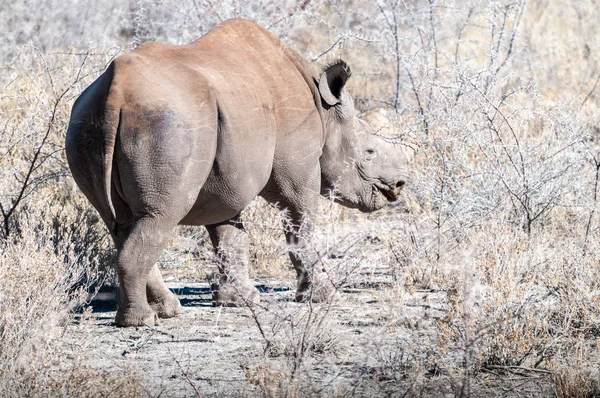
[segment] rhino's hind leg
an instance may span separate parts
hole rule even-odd
[[[162,277],[157,265],[155,263],[148,275],[146,287],[147,300],[151,308],[155,311],[159,318],[171,318],[181,313],[181,307],[180,302],[176,295],[171,292],[165,285]]]
[[[248,274],[249,252],[249,239],[241,220],[241,216],[237,216],[220,224],[206,226],[219,260],[220,278],[213,290],[213,306],[242,306],[254,304],[259,302],[259,293],[250,280]]]
[[[147,294],[149,290],[155,295],[158,290],[152,288],[157,286],[155,264],[160,254],[166,245],[174,227],[167,222],[149,217],[143,217],[135,222],[118,253],[117,270],[121,293],[121,301],[116,316],[115,321],[118,326],[153,326],[158,324],[158,314],[149,303]],[[159,283],[162,285],[162,278]]]

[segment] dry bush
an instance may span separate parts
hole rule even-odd
[[[96,56],[67,54],[47,56],[32,48],[23,48],[2,80],[3,87],[0,108],[3,118],[0,146],[0,213],[2,224],[0,235],[0,385],[0,396],[13,396],[96,395],[88,389],[92,386],[102,396],[117,394],[123,396],[141,395],[138,378],[124,372],[118,376],[102,371],[62,365],[65,371],[56,373],[53,367],[61,365],[64,356],[54,348],[63,328],[73,320],[70,311],[86,304],[90,292],[100,285],[98,270],[110,263],[112,255],[111,242],[95,211],[80,194],[75,194],[73,181],[69,181],[63,149],[64,136],[71,102],[85,80],[104,68],[111,55]]]
[[[243,212],[244,225],[249,234],[251,249],[251,276],[262,275],[260,276],[277,277],[287,279],[292,275],[292,269],[287,252],[284,233],[284,225],[285,215],[274,207],[263,200],[257,199],[250,204]]]
[[[572,347],[595,338],[599,323],[597,251],[598,229],[596,217],[598,169],[595,121],[597,117],[596,77],[592,73],[598,64],[597,41],[581,14],[598,12],[590,3],[494,2],[378,2],[377,11],[368,16],[366,7],[352,14],[383,26],[383,39],[372,47],[383,45],[389,84],[379,86],[387,88],[387,105],[396,112],[378,111],[388,129],[405,132],[421,146],[413,164],[411,216],[395,216],[401,226],[395,228],[388,247],[394,281],[405,284],[405,295],[422,289],[446,292],[448,313],[438,321],[439,364],[452,374],[470,377],[483,370],[510,371],[520,367],[544,374],[554,359],[573,356]],[[358,103],[365,111],[377,105],[367,99]],[[583,360],[598,364],[598,359],[590,350]],[[539,19],[545,20],[546,32],[539,33]],[[565,54],[563,59],[550,54]]]
[[[141,383],[141,378],[135,370],[129,369],[114,371],[97,370],[84,365],[82,366],[74,366],[68,370],[61,376],[52,375],[52,380],[46,390],[36,391],[29,391],[32,396],[40,395],[49,396],[72,396],[88,398],[101,397],[121,397],[125,398],[146,396]]]
[[[71,239],[81,242],[89,235],[88,225],[81,225],[76,229],[75,225],[80,221],[78,213],[73,207],[66,207],[76,216],[66,217],[59,214],[66,208],[49,203],[31,204],[27,212],[28,219],[20,219],[21,232],[19,241],[7,241],[0,249],[0,335],[0,396],[48,396],[61,395],[68,390],[77,396],[96,395],[93,391],[88,390],[92,385],[100,396],[116,395],[125,396],[141,395],[138,378],[129,373],[107,374],[110,372],[68,366],[62,363],[64,356],[53,348],[64,327],[72,321],[70,310],[86,302],[89,288],[96,281],[97,273],[96,267],[102,258],[101,251],[93,259],[88,251],[77,253],[77,248],[72,244]],[[68,236],[57,234],[52,225],[39,225],[37,219],[47,217],[49,213],[55,213],[55,219],[72,226]],[[53,366],[61,366],[66,371],[55,373]],[[88,242],[91,248],[99,242]]]
[[[590,370],[580,366],[561,366],[553,375],[553,391],[556,398],[591,398],[600,396],[600,379],[597,370]]]

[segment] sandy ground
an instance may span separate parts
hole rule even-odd
[[[180,296],[184,312],[176,318],[164,320],[159,327],[117,328],[114,324],[114,303],[107,301],[94,301],[93,309],[76,316],[74,321],[65,327],[59,340],[66,355],[63,365],[76,362],[86,366],[112,371],[127,370],[137,375],[147,395],[154,397],[207,396],[433,396],[459,396],[464,380],[458,376],[451,377],[439,364],[428,362],[432,350],[436,350],[436,323],[445,313],[445,293],[428,291],[407,292],[402,296],[401,307],[391,314],[389,302],[394,287],[382,275],[370,270],[369,275],[362,274],[360,283],[349,283],[343,287],[331,304],[308,305],[293,302],[292,282],[260,281],[261,305],[251,310],[247,308],[212,308],[208,283],[170,283],[170,288]],[[548,396],[548,382],[542,378],[492,375],[487,373],[470,377],[468,386],[472,396]],[[310,349],[302,355],[303,344]],[[266,336],[260,333],[256,318]]]

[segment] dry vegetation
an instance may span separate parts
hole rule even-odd
[[[597,213],[600,176],[600,37],[597,33],[600,5],[596,0],[492,0],[269,1],[150,0],[85,2],[32,0],[0,3],[0,386],[0,396],[123,396],[158,395],[148,391],[143,372],[116,368],[100,370],[74,359],[66,364],[58,342],[74,320],[72,309],[86,303],[86,291],[100,284],[97,270],[111,262],[111,242],[95,213],[73,183],[65,161],[63,142],[71,105],[79,93],[99,75],[114,57],[150,39],[179,45],[191,41],[221,21],[233,17],[247,17],[272,30],[317,65],[342,56],[354,69],[350,87],[360,113],[384,134],[404,134],[406,141],[418,147],[404,205],[367,216],[333,206],[324,200],[312,250],[318,251],[332,280],[342,291],[370,284],[376,287],[376,304],[383,326],[373,344],[358,351],[347,344],[332,313],[347,300],[343,292],[327,305],[291,306],[285,303],[248,309],[262,341],[265,359],[245,371],[250,392],[270,396],[340,395],[457,396],[512,396],[527,382],[545,383],[547,393],[560,397],[600,397],[600,217]],[[280,231],[281,215],[258,200],[244,214],[253,247],[253,277],[293,282]],[[171,280],[206,280],[215,269],[206,234],[198,228],[181,228],[160,263]],[[365,363],[353,371],[356,384],[334,387],[318,379],[317,367],[354,354]],[[425,310],[423,321],[412,317],[408,304],[417,293],[439,298],[437,316]],[[190,394],[203,395],[190,380]],[[383,270],[378,278],[367,270]]]

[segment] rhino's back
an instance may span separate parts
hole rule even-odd
[[[173,46],[155,43],[147,43],[117,59],[117,70],[113,85],[120,85],[138,101],[166,101],[177,106],[193,108],[206,97],[203,92],[209,89],[217,100],[220,112],[228,119],[229,126],[240,134],[265,130],[284,132],[294,129],[315,109],[314,95],[305,77],[316,78],[315,69],[269,31],[248,20],[234,19],[222,24],[194,42],[183,46]]]
[[[135,115],[138,120],[142,109],[149,115],[174,115],[179,125],[187,128],[217,121],[212,132],[216,135],[217,147],[212,169],[201,190],[195,205],[182,222],[188,224],[212,224],[229,218],[240,212],[268,183],[278,159],[285,157],[281,154],[290,148],[289,141],[295,141],[294,132],[308,120],[314,121],[317,112],[313,92],[307,79],[314,76],[313,68],[270,32],[249,21],[233,20],[221,25],[198,40],[186,46],[172,46],[153,43],[146,44],[116,60],[112,89],[122,94],[122,116]],[[323,136],[317,123],[314,129],[315,138],[304,136],[300,140],[319,141]],[[201,111],[213,106],[213,115]],[[139,129],[130,129],[130,134],[139,134]],[[129,134],[124,124],[122,135]],[[213,142],[212,137],[207,137],[206,142]]]
[[[242,102],[246,104],[245,109],[249,111],[256,111],[261,107],[269,113],[274,110],[274,115],[280,131],[286,131],[294,128],[310,113],[316,109],[311,84],[305,80],[317,78],[316,69],[300,57],[283,42],[269,31],[250,21],[241,19],[234,19],[220,25],[215,29],[188,46],[194,50],[189,52],[192,64],[196,65],[217,89],[220,98],[225,106],[233,105],[230,110],[234,117],[242,114],[239,107]]]

